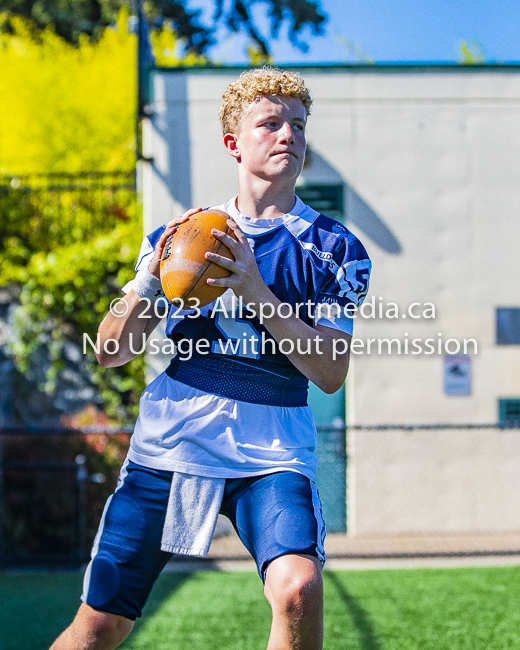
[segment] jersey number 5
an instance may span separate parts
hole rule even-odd
[[[215,320],[215,324],[225,338],[225,340],[212,341],[212,352],[215,353],[258,359],[260,356],[260,344],[261,338],[258,332],[252,324],[246,320],[237,317],[237,311],[235,304],[232,313],[228,314],[226,310],[218,311]]]

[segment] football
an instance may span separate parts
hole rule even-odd
[[[179,225],[177,231],[168,237],[160,264],[160,277],[163,290],[168,300],[174,304],[184,301],[185,308],[202,307],[211,303],[226,291],[226,287],[215,287],[207,284],[206,279],[229,277],[230,272],[204,258],[207,251],[215,253],[234,261],[234,258],[228,248],[210,233],[213,228],[223,231],[236,240],[234,233],[226,222],[230,215],[222,211],[209,209],[194,214],[185,222]],[[191,298],[196,298],[200,301],[198,305],[187,301]]]

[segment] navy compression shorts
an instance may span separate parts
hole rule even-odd
[[[82,600],[94,609],[124,616],[132,620],[141,616],[142,609],[158,576],[172,555],[161,550],[161,540],[173,473],[144,467],[130,461],[124,464],[116,491],[107,501],[85,576]],[[303,475],[289,470],[264,475],[226,480],[221,513],[229,518],[242,541],[254,559],[263,582],[269,562],[280,556],[293,553],[315,556],[325,563],[324,544],[325,530],[319,497],[315,484]]]

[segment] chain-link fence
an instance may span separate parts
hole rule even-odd
[[[354,554],[415,554],[520,553],[520,422],[505,422],[497,424],[448,424],[351,427],[347,437],[348,468],[347,473],[347,527],[350,544],[349,551]]]
[[[394,426],[320,427],[320,469],[317,477],[326,522],[338,520],[346,513],[346,533],[329,534],[326,541],[327,557],[404,557],[520,554],[520,422],[500,424]],[[127,429],[110,432],[95,430],[10,430],[0,432],[0,518],[2,522],[0,541],[0,561],[5,566],[28,564],[77,564],[86,561],[107,498],[115,486],[120,465],[126,453],[130,434]],[[228,522],[221,518],[210,553],[210,559],[244,559],[249,557]]]
[[[325,543],[327,558],[457,557],[487,555],[520,555],[520,422],[506,422],[495,424],[459,424],[352,426],[347,430],[343,427],[318,427],[318,455],[320,462],[317,478],[328,534]],[[247,555],[228,526],[228,536],[215,539],[210,552],[212,560],[245,559]],[[343,533],[339,528],[345,514]]]
[[[79,565],[87,559],[106,499],[114,490],[120,465],[126,453],[129,437],[129,432],[118,430],[109,433],[91,428],[81,432],[67,429],[46,429],[42,430],[16,428],[0,430],[0,567],[31,565]]]
[[[2,245],[0,249],[6,247],[26,247],[30,250],[46,249],[51,241],[53,247],[66,245],[74,241],[85,241],[102,232],[111,230],[123,221],[130,220],[135,200],[135,172],[118,171],[110,173],[100,172],[33,174],[16,176],[0,174],[0,205]]]

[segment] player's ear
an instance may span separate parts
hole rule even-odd
[[[238,136],[233,133],[226,133],[224,136],[224,144],[229,154],[236,159],[240,159],[240,150],[238,144]]]

